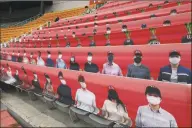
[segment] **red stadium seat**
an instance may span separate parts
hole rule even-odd
[[[127,68],[128,64],[132,64],[133,62],[133,51],[137,49],[141,50],[143,53],[143,64],[147,65],[149,68],[151,72],[151,76],[155,79],[157,79],[158,74],[161,67],[166,65],[169,63],[168,59],[168,55],[171,50],[177,50],[181,52],[182,59],[181,62],[182,65],[190,69],[191,69],[191,65],[190,64],[191,60],[190,53],[190,44],[169,44],[165,45],[148,45],[128,46],[124,46],[104,47],[99,47],[91,48],[87,47],[77,48],[43,48],[39,49],[35,48],[29,48],[26,50],[27,54],[28,58],[29,57],[31,52],[35,53],[34,54],[35,59],[38,56],[37,52],[40,51],[43,53],[41,55],[44,60],[45,61],[47,57],[47,51],[50,51],[52,55],[52,58],[55,64],[56,59],[58,56],[58,51],[61,51],[63,55],[63,59],[64,59],[68,67],[69,67],[69,61],[72,54],[72,53],[76,56],[76,60],[79,64],[81,69],[84,69],[84,63],[88,60],[86,60],[88,51],[93,53],[93,62],[97,64],[99,67],[100,71],[102,70],[103,66],[103,65],[106,61],[107,54],[108,50],[113,52],[115,56],[114,61],[116,63],[120,66],[122,70],[124,75],[127,73]],[[14,48],[6,48],[5,51],[8,52],[12,53],[13,49],[16,53],[19,49],[22,55],[24,48],[18,48],[20,49]]]
[[[28,70],[31,72],[35,71],[38,72],[38,77],[43,80],[44,77],[43,74],[46,73],[49,75],[52,81],[55,92],[58,88],[59,82],[57,75],[60,70],[64,73],[64,78],[67,82],[67,84],[72,90],[72,95],[74,99],[76,91],[80,86],[77,80],[79,74],[83,75],[90,91],[91,91],[96,95],[96,99],[97,107],[101,108],[105,99],[107,98],[107,89],[109,85],[114,86],[115,90],[118,92],[119,96],[127,107],[129,115],[134,122],[136,113],[139,106],[147,104],[146,99],[144,93],[146,86],[150,85],[154,85],[161,90],[163,100],[161,106],[163,108],[172,114],[175,118],[177,122],[179,127],[190,127],[191,123],[191,97],[190,93],[191,89],[191,85],[186,85],[178,84],[163,82],[148,80],[146,80],[131,78],[120,77],[104,75],[90,73],[82,72],[78,72],[74,71],[57,69],[31,65],[11,62],[3,61],[0,63],[4,64],[8,63],[11,67],[18,68],[24,66],[26,70]],[[41,87],[42,87],[45,81],[40,81]]]
[[[166,16],[170,15],[170,12],[172,9],[176,9],[178,14],[179,13],[190,12],[191,10],[191,8],[190,4],[183,4],[185,5],[170,7],[171,8],[166,8],[162,10],[163,9],[151,11],[137,14],[135,14],[127,16],[120,17],[108,19],[106,20],[100,20],[95,22],[99,25],[98,26],[102,25],[106,25],[106,22],[110,22],[108,23],[112,24],[118,23],[118,20],[122,20],[124,22],[133,21],[138,20],[147,19],[151,16],[150,15],[154,14],[158,17],[162,16]],[[34,31],[33,34],[36,32],[44,33],[46,31],[60,31],[61,29],[65,30],[63,29],[68,29],[69,26],[72,29],[76,29],[76,25],[77,27],[78,25],[79,29],[84,27],[85,26],[92,27],[94,26],[94,22],[87,22],[89,23],[84,23],[76,24],[72,25],[64,26],[63,25],[58,27],[57,26],[50,28],[45,28],[42,30]]]

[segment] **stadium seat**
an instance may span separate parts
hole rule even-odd
[[[96,21],[94,22],[80,23],[79,24],[77,23],[73,25],[69,25],[65,26],[62,25],[62,23],[60,23],[62,26],[56,26],[49,28],[45,28],[42,30],[37,31],[33,31],[33,35],[36,32],[41,32],[39,33],[43,32],[42,33],[47,30],[48,31],[53,31],[58,30],[56,31],[63,29],[68,29],[69,26],[72,29],[76,29],[76,27],[77,25],[79,29],[85,27],[83,26],[93,27],[95,22],[99,25],[97,26],[106,25],[107,22],[111,24],[118,23],[118,20],[122,20],[124,22],[133,21],[137,20],[148,19],[150,15],[154,14],[158,17],[162,16],[166,16],[170,15],[170,11],[173,9],[176,9],[177,11],[177,13],[181,13],[190,12],[190,5],[188,4],[183,4],[185,5],[177,6],[176,6],[168,8],[157,10],[146,12],[141,13],[137,14],[129,15],[130,16],[125,16],[114,18],[103,20]],[[59,24],[58,22],[57,24]]]
[[[74,98],[76,90],[80,87],[79,86],[77,80],[77,76],[80,74],[84,76],[86,80],[85,80],[88,86],[88,89],[92,91],[96,96],[97,107],[101,108],[104,100],[106,99],[107,95],[107,89],[109,85],[113,85],[122,100],[127,107],[128,109],[129,116],[134,120],[136,115],[137,109],[139,106],[147,104],[144,93],[146,86],[150,85],[154,85],[160,89],[162,93],[163,100],[161,104],[163,104],[161,106],[166,110],[172,114],[173,114],[177,121],[179,127],[180,126],[185,127],[190,126],[191,122],[191,103],[190,105],[191,98],[190,94],[191,86],[179,84],[149,80],[145,80],[133,78],[117,77],[105,75],[95,74],[83,72],[80,72],[65,70],[37,66],[19,63],[11,62],[1,60],[2,65],[6,65],[7,63],[12,67],[17,68],[21,68],[19,67],[24,66],[26,70],[30,68],[30,72],[37,71],[41,74],[44,74],[45,72],[49,75],[52,80],[54,79],[53,84],[53,88],[57,90],[58,84],[57,75],[59,71],[62,71],[65,79],[72,90],[72,95]],[[41,85],[45,84],[40,81]],[[40,77],[39,74],[38,77]],[[130,97],[135,97],[133,98]]]
[[[180,51],[182,56],[181,64],[190,69],[191,69],[190,62],[191,62],[190,55],[190,44],[166,44],[162,45],[157,45],[153,46],[149,45],[126,46],[103,47],[99,47],[91,48],[87,47],[77,48],[43,48],[39,49],[33,48],[29,48],[26,50],[28,59],[32,51],[34,54],[34,58],[37,58],[37,51],[41,51],[42,55],[41,55],[44,60],[45,61],[47,57],[47,53],[48,49],[51,52],[54,63],[56,63],[56,59],[58,56],[58,51],[61,51],[63,55],[63,60],[65,60],[68,68],[69,66],[69,61],[72,54],[76,55],[76,62],[78,62],[80,66],[80,69],[84,69],[84,65],[86,61],[88,51],[93,53],[93,62],[98,65],[98,66],[101,72],[102,71],[103,65],[106,61],[107,53],[108,51],[112,51],[114,54],[114,62],[118,64],[121,68],[122,71],[124,75],[124,77],[127,72],[127,69],[128,65],[133,63],[133,54],[134,50],[138,49],[142,51],[143,55],[143,59],[142,63],[148,66],[150,70],[151,74],[151,75],[154,79],[158,79],[157,78],[160,68],[168,64],[168,56],[170,51],[175,49],[176,50]],[[6,48],[5,51],[8,52],[12,53],[13,49],[16,53],[19,49],[22,55],[25,48],[18,48],[20,49],[14,48]],[[27,71],[27,73],[32,71],[30,70],[25,70]],[[44,76],[41,80],[45,80]],[[156,64],[152,63],[156,61]],[[162,49],[164,50],[162,53]]]

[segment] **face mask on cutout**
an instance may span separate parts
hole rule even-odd
[[[61,53],[58,57],[60,60],[62,57]]]
[[[62,79],[61,81],[60,79],[61,83],[65,85],[66,83],[66,81]]]
[[[80,82],[81,87],[84,89],[86,88],[86,83],[82,82]]]
[[[88,56],[87,59],[88,62],[91,62],[92,60],[92,56]]]
[[[70,62],[74,62],[75,60],[73,56],[70,60],[72,61]]]
[[[159,105],[161,101],[161,98],[160,97],[156,97],[147,95],[147,99],[150,104],[155,105]]]
[[[179,63],[181,59],[180,57],[170,57],[169,60],[171,64],[179,64]]]
[[[37,74],[34,74],[34,77],[37,78]]]
[[[48,58],[51,58],[51,54],[48,54]]]
[[[135,57],[134,58],[134,62],[138,64],[141,63],[142,59],[142,57],[137,56]]]
[[[114,58],[113,55],[109,55],[108,57],[108,61],[111,63],[112,63]]]

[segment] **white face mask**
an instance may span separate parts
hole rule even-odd
[[[34,77],[37,78],[37,74],[34,74]]]
[[[66,83],[66,81],[62,79],[61,81],[60,79],[61,83],[65,85]]]
[[[126,32],[128,30],[124,28],[123,27],[122,32]]]
[[[30,58],[34,57],[32,56],[34,55],[30,55]]]
[[[71,60],[73,63],[75,59],[72,57]]]
[[[18,70],[16,70],[16,75],[18,75]]]
[[[19,57],[20,53],[18,53],[18,55]]]
[[[11,54],[14,55],[14,53]]]
[[[80,82],[81,87],[84,89],[86,88],[86,83],[82,82]]]
[[[73,34],[72,37],[75,38],[75,34]]]
[[[26,53],[24,53],[24,56],[26,56]]]
[[[92,60],[92,56],[88,56],[87,59],[88,62],[91,62]]]
[[[48,54],[48,58],[51,58],[51,54]]]
[[[159,105],[161,101],[161,98],[160,97],[156,97],[147,95],[147,99],[150,104],[155,105]]]
[[[48,78],[47,77],[47,82],[50,83],[50,79]]]
[[[107,34],[110,34],[112,32],[109,30],[108,29]]]
[[[181,59],[180,57],[170,57],[169,60],[171,64],[179,64],[179,63]]]
[[[62,57],[62,55],[59,55],[58,58],[61,59]]]

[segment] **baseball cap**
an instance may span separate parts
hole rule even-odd
[[[142,56],[142,52],[139,50],[135,50],[134,53],[135,56]]]
[[[114,55],[112,51],[108,51],[107,54],[110,55]]]
[[[169,54],[169,56],[181,56],[180,52],[176,50],[172,50]]]

